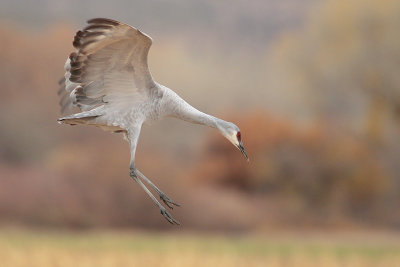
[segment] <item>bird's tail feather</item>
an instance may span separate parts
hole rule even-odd
[[[101,116],[100,112],[92,112],[95,110],[90,110],[92,111],[87,111],[74,114],[60,118],[57,121],[60,123],[73,125],[78,124],[87,124],[91,122],[94,119],[100,116]]]
[[[99,127],[104,130],[106,131],[110,131],[116,133],[126,133],[126,129],[120,127],[116,125],[111,125],[102,119],[102,115],[105,114],[100,110],[95,110],[86,111],[79,113],[74,114],[64,117],[58,119],[58,123],[63,124],[75,125],[79,124],[95,126]]]
[[[76,125],[77,124],[88,124],[88,122],[98,117],[98,115],[94,116],[80,117],[66,117],[60,118],[57,120],[61,125],[61,123],[64,124]]]

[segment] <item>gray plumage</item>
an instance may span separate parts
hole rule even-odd
[[[130,175],[145,191],[160,209],[162,215],[172,224],[180,224],[167,211],[148,189],[142,181],[150,185],[157,193],[162,201],[170,208],[179,205],[168,197],[137,169],[135,163],[135,153],[138,140],[143,123],[160,119],[166,117],[175,117],[193,123],[202,124],[217,129],[248,158],[241,141],[240,129],[234,124],[201,112],[190,105],[170,89],[154,81],[148,68],[147,57],[152,40],[149,36],[130,26],[110,19],[97,18],[88,21],[88,25],[82,30],[77,32],[74,38],[73,45],[76,49],[68,58],[64,67],[66,71],[64,78],[59,81],[61,87],[58,92],[61,97],[60,103],[62,113],[70,111],[73,106],[78,107],[83,112],[60,118],[58,122],[73,125],[78,124],[93,125],[108,131],[125,133],[124,134],[129,143],[131,152]]]

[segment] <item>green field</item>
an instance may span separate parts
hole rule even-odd
[[[98,231],[82,232],[3,229],[0,233],[0,266],[36,266],[40,267],[53,266],[247,266],[396,266],[400,266],[400,237],[396,234],[329,234],[281,234],[250,236],[217,236],[209,234],[164,233],[122,232],[102,232]]]

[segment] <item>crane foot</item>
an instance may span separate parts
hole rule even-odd
[[[180,225],[180,222],[174,219],[168,212],[164,207],[160,207],[160,211],[162,215],[163,215],[166,220],[172,224]]]
[[[173,209],[173,205],[172,207],[170,204],[174,205],[178,207],[182,206],[181,205],[177,203],[172,200],[165,194],[161,192],[159,192],[159,196],[160,198],[165,204],[166,205],[171,209]]]

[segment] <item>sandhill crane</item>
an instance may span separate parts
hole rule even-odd
[[[152,41],[150,37],[139,30],[126,24],[114,20],[102,18],[97,18],[87,21],[88,25],[84,29],[77,32],[74,38],[73,45],[76,50],[70,54],[65,64],[65,75],[60,82],[61,87],[58,93],[62,96],[60,102],[62,114],[76,105],[82,112],[60,118],[58,122],[72,125],[79,124],[96,126],[108,131],[123,133],[130,146],[131,157],[130,162],[130,175],[144,190],[159,208],[162,214],[170,223],[179,225],[180,223],[171,216],[163,205],[156,199],[143,182],[148,183],[157,193],[162,201],[170,208],[180,205],[172,200],[138,170],[135,164],[135,153],[141,128],[143,123],[160,119],[164,117],[175,117],[193,123],[200,124],[215,128],[242,152],[244,156],[249,160],[242,143],[240,130],[235,124],[217,118],[199,111],[190,105],[170,89],[154,81],[148,67],[147,57]]]

